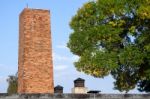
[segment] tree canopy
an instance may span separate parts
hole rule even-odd
[[[149,87],[146,91],[143,87],[150,86],[150,32],[150,0],[94,0],[86,3],[78,10],[76,14],[72,19],[70,23],[70,26],[73,31],[70,35],[68,46],[73,54],[77,55],[80,57],[78,61],[74,63],[77,70],[93,76],[102,78],[110,74],[111,74],[116,81],[114,83],[114,88],[120,91],[124,91],[128,92],[130,90],[134,88],[138,85],[138,90],[149,92],[150,88]]]
[[[17,80],[18,82],[18,78],[15,74],[15,77],[14,75],[10,75],[8,79],[7,80],[8,84],[7,93],[11,95],[12,94],[16,94],[17,92],[18,84]]]

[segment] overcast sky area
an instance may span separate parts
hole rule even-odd
[[[53,51],[53,55],[54,77],[54,82],[55,86],[60,85],[64,87],[64,92],[66,93],[70,93],[71,91],[71,87],[72,89],[74,85],[72,81],[79,77],[85,79],[85,83],[86,87],[90,90],[101,90],[103,94],[104,93],[119,93],[118,91],[114,90],[113,89],[113,78],[111,78],[111,76],[106,77],[102,79],[93,77],[77,71],[73,64],[74,61],[77,61],[78,57],[72,54],[68,48],[66,47],[66,43],[67,43],[69,39],[69,35],[72,31],[69,26],[69,22],[71,21],[72,16],[76,14],[76,11],[86,2],[90,0],[1,0],[0,11],[0,28],[1,26],[0,33],[0,85],[0,94],[2,91],[2,93],[6,92],[8,84],[7,84],[6,80],[8,76],[9,75],[13,75],[17,72],[18,66],[18,48],[19,20],[19,16],[20,12],[27,6],[28,3],[29,8],[48,9],[50,10],[51,14],[51,23]],[[138,93],[137,89],[132,91],[129,92],[131,93]]]

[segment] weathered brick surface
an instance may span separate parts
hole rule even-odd
[[[18,93],[53,93],[54,90],[53,85],[53,72],[52,53],[52,44],[51,39],[50,20],[50,14],[49,10],[36,9],[32,9],[26,8],[21,12],[19,20],[19,52],[18,71]]]

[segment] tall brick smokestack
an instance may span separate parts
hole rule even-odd
[[[26,8],[21,12],[19,20],[19,49],[18,68],[18,93],[22,94],[25,93],[54,93],[53,76],[53,71],[52,52],[51,32],[50,25],[50,11],[48,10],[38,9],[34,9]]]

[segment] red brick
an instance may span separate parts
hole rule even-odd
[[[19,20],[19,49],[18,68],[18,93],[52,93],[54,92],[53,79],[53,71],[52,52],[51,32],[50,27],[50,12],[49,10],[37,9],[32,9],[26,8],[21,12]]]

